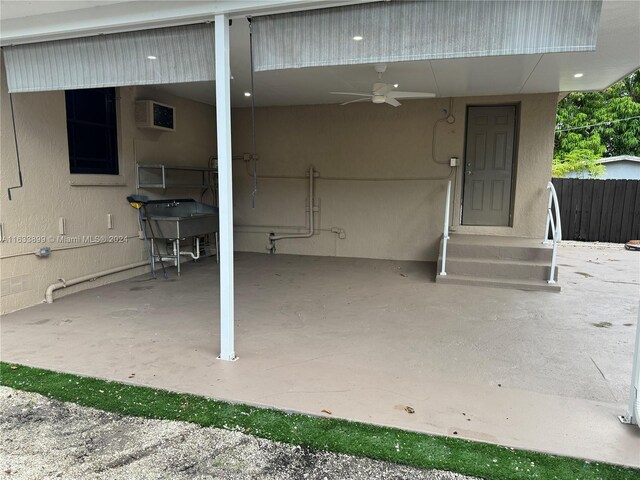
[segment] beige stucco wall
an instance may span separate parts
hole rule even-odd
[[[453,103],[454,124],[439,122],[435,134],[435,153],[437,161],[446,162],[452,155],[464,159],[465,109],[469,105],[518,104],[520,112],[520,128],[516,166],[516,180],[512,227],[465,227],[459,225],[463,168],[451,169],[446,165],[434,163],[432,156],[433,125],[449,107],[449,100],[405,101],[400,108],[369,104],[278,107],[257,109],[256,119],[258,162],[258,174],[269,176],[294,175],[303,176],[311,164],[320,174],[316,181],[316,197],[319,204],[318,221],[319,233],[310,239],[288,239],[277,242],[277,253],[287,253],[436,261],[442,229],[447,175],[453,180],[455,189],[453,220],[454,229],[460,232],[525,236],[542,236],[545,223],[546,185],[550,178],[557,94],[494,97],[456,98]],[[306,225],[307,180],[301,179],[260,178],[255,210],[251,206],[252,181],[242,160],[235,161],[235,249],[265,253],[269,232],[303,232]],[[242,109],[233,112],[233,144],[235,153],[251,151],[250,110]],[[383,180],[397,177],[439,177],[439,180]],[[353,180],[337,180],[346,177],[377,178],[377,181]],[[344,229],[347,237],[340,240],[332,228]]]
[[[160,93],[149,87],[134,87],[120,88],[118,105],[120,174],[117,178],[70,175],[66,127],[65,101],[64,92],[45,92],[14,95],[15,120],[24,182],[23,188],[13,190],[13,201],[8,201],[7,188],[18,184],[16,153],[4,69],[2,65],[0,143],[0,221],[3,225],[5,241],[0,244],[0,257],[10,257],[0,259],[0,312],[5,313],[41,302],[47,286],[60,278],[69,279],[115,267],[131,264],[147,258],[145,243],[138,238],[137,212],[126,202],[126,196],[136,191],[135,162],[178,164],[207,166],[209,156],[215,154],[215,108],[207,105]],[[168,133],[136,128],[134,124],[134,100],[151,98],[176,107],[177,132]],[[66,220],[67,238],[85,235],[129,236],[127,243],[114,243],[63,250],[58,249],[70,246],[57,240],[60,217]],[[58,291],[55,297],[143,273],[144,268],[106,277]],[[78,178],[121,183],[109,186],[70,186],[70,181]],[[11,243],[12,237],[26,235],[47,237],[44,242]],[[54,250],[49,258],[39,258],[30,253],[46,244]],[[171,191],[167,196],[200,198],[200,191]],[[110,212],[113,220],[113,229],[107,229],[107,216]],[[157,199],[163,192],[141,192]],[[29,254],[11,257],[21,253]]]

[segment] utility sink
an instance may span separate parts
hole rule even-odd
[[[159,239],[178,239],[203,235],[219,231],[218,208],[191,199],[150,200],[143,209],[143,218],[147,237]]]

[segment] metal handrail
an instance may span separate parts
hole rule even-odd
[[[549,189],[546,227],[543,241],[544,245],[549,243],[549,234],[551,230],[553,244],[551,266],[548,284],[555,284],[555,274],[557,255],[557,245],[562,241],[562,230],[558,197],[553,183],[550,181],[547,185],[547,191]],[[554,212],[552,212],[552,207],[554,207]],[[554,217],[553,213],[555,213],[555,221]]]
[[[449,179],[446,192],[445,211],[444,220],[443,235],[442,258],[440,276],[446,276],[446,265],[447,243],[449,239],[449,221],[451,189],[452,183]]]

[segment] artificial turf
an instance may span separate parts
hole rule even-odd
[[[550,455],[450,437],[436,436],[331,418],[309,416],[221,401],[204,397],[133,385],[18,365],[0,362],[0,384],[16,389],[38,393],[56,399],[120,414],[157,419],[186,421],[205,426],[233,430],[275,441],[298,445],[314,450],[322,450],[394,462],[421,468],[436,468],[489,479],[530,479],[615,480],[640,479],[640,471],[619,466]]]

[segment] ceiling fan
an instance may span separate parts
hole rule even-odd
[[[328,92],[337,95],[346,95],[363,97],[340,104],[345,105],[352,103],[369,101],[378,104],[386,103],[395,107],[402,105],[397,99],[402,98],[408,99],[425,98],[431,98],[435,97],[435,93],[396,91],[394,85],[382,83],[382,75],[388,67],[384,64],[378,64],[373,67],[378,75],[379,82],[374,83],[372,89],[371,93],[337,92]]]

